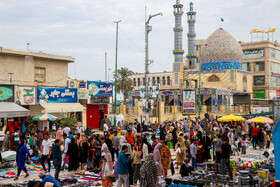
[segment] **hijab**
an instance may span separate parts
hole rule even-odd
[[[156,186],[157,181],[157,177],[158,173],[156,164],[154,160],[153,155],[151,152],[147,157],[146,161],[145,161],[140,170],[140,172],[142,179],[142,185],[143,187]]]

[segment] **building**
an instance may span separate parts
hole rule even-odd
[[[280,45],[276,41],[274,42],[268,40],[260,41],[244,43],[242,41],[241,44],[243,51],[243,59],[242,70],[248,71],[248,72],[252,73],[253,77],[253,88],[252,105],[256,107],[269,107],[269,111],[273,111],[273,100],[280,99],[280,87],[279,89],[280,83]]]

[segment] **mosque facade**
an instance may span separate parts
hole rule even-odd
[[[177,0],[174,6],[175,25],[174,30],[174,48],[173,52],[174,56],[173,68],[173,72],[161,72],[149,75],[150,82],[150,86],[159,86],[160,92],[157,101],[164,102],[164,106],[184,106],[183,95],[184,92],[195,91],[196,98],[194,102],[196,106],[196,113],[200,110],[202,114],[207,112],[210,113],[226,112],[247,113],[251,111],[251,99],[253,78],[251,72],[242,70],[242,66],[243,52],[240,43],[228,32],[222,28],[219,28],[215,31],[205,40],[195,40],[196,35],[195,30],[196,13],[194,10],[194,4],[190,2],[189,9],[187,13],[188,19],[188,54],[182,57],[184,52],[182,48],[182,33],[183,29],[181,25],[183,11],[182,9],[183,5]],[[137,74],[130,76],[134,83],[133,98],[141,100],[140,94],[137,94],[141,85],[137,80],[143,80],[144,74]],[[166,84],[166,77],[163,81],[164,74],[169,77],[169,85]],[[200,45],[195,44],[200,42]]]

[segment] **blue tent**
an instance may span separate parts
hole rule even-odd
[[[274,152],[275,160],[275,170],[276,180],[280,180],[280,159],[277,158],[280,158],[280,120],[278,120],[278,121],[275,127],[274,126],[273,135]]]

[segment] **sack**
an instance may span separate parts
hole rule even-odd
[[[110,170],[108,163],[106,163],[104,170],[104,174],[105,178],[107,176],[113,176],[114,174],[114,172]]]

